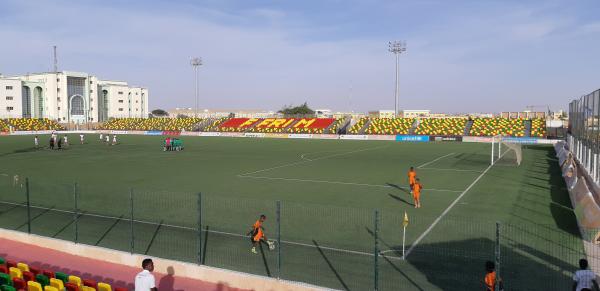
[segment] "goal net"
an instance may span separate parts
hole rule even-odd
[[[492,165],[519,166],[522,160],[522,152],[521,143],[511,142],[510,139],[506,139],[502,136],[495,136],[492,138],[491,161]]]

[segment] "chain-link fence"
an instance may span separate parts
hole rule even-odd
[[[196,193],[145,191],[134,189],[114,189],[109,183],[103,187],[87,187],[81,184],[47,185],[16,176],[0,176],[0,227],[139,254],[177,260],[344,290],[482,290],[486,261],[494,261],[506,290],[568,290],[572,283],[571,278],[578,260],[585,257],[581,236],[568,227],[538,225],[523,217],[524,224],[508,224],[453,217],[411,217],[405,228],[405,214],[389,210],[371,210],[313,204],[226,197]],[[261,244],[255,253],[251,252],[252,243],[248,233],[260,213],[267,216],[264,226],[267,238],[275,243],[275,250],[270,250],[266,244]]]

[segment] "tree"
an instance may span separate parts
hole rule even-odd
[[[177,118],[189,118],[187,115],[183,114],[177,114]]]
[[[312,115],[316,112],[310,108],[307,104],[307,101],[302,104],[303,105],[291,107],[293,106],[286,106],[277,112],[283,114],[287,116],[292,115]]]
[[[151,112],[153,116],[158,117],[167,117],[169,114],[165,110],[161,109],[156,109]]]

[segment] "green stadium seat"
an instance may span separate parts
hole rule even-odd
[[[36,281],[42,285],[42,287],[44,287],[48,285],[50,285],[50,281],[48,277],[42,274],[38,274],[37,276],[36,274]]]
[[[2,265],[6,264],[6,260],[2,257],[0,257],[0,265]]]
[[[12,286],[12,280],[10,276],[8,274],[0,273],[0,285],[8,285]]]
[[[55,278],[60,280],[64,283],[65,283],[69,282],[69,278],[68,280],[69,275],[61,272],[56,272],[55,274]]]
[[[2,285],[1,287],[0,285],[0,289],[3,291],[15,291],[17,290],[13,287],[8,285]]]

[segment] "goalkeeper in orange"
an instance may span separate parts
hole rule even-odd
[[[262,225],[266,219],[266,215],[262,214],[257,221],[253,224],[252,229],[246,234],[251,236],[250,237],[253,245],[251,251],[252,253],[256,254],[257,252],[256,247],[259,246],[260,242],[264,242],[268,245],[270,250],[274,250],[274,243],[270,241],[268,241],[266,236],[264,232],[264,229]]]
[[[414,167],[410,167],[410,168],[407,175],[408,175],[409,186],[410,188],[411,193],[413,193],[413,187],[416,181],[416,177],[417,175],[415,170]]]

